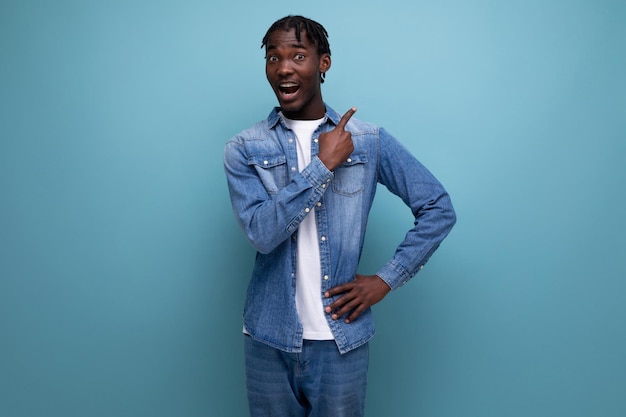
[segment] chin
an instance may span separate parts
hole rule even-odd
[[[279,104],[281,108],[284,112],[291,112],[289,113],[298,112],[302,109],[302,106],[297,103],[283,103],[279,102]]]

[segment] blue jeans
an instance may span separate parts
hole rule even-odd
[[[254,340],[249,336],[245,336],[244,348],[249,408],[251,417],[360,417],[364,415],[369,349],[367,344],[341,355],[334,341],[316,341],[304,340],[302,353],[287,353]]]

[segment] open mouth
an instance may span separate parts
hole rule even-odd
[[[295,83],[291,82],[287,82],[279,84],[279,90],[283,95],[288,96],[295,94],[299,89],[299,85]]]

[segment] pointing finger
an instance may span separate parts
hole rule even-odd
[[[336,127],[343,130],[350,119],[356,111],[357,109],[354,106],[350,109],[344,114],[339,122]]]

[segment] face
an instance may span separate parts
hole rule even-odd
[[[321,93],[321,74],[329,70],[331,61],[329,54],[318,55],[317,46],[309,41],[306,32],[302,31],[299,42],[296,37],[294,28],[288,31],[276,30],[270,34],[266,47],[266,76],[278,100],[280,107],[287,118],[298,120],[311,120],[321,118],[325,115],[325,108]]]

